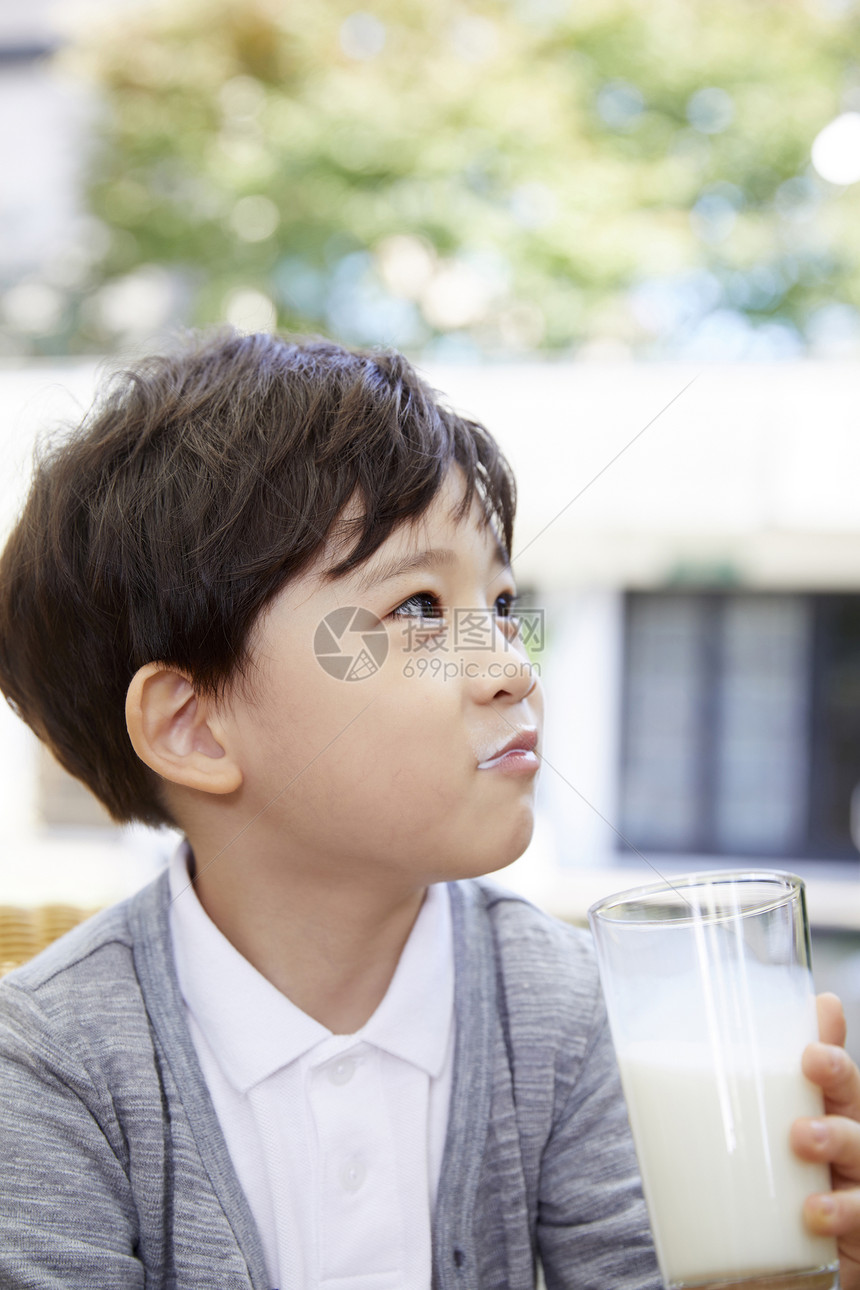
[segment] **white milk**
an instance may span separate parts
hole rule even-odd
[[[796,1116],[822,1114],[822,1092],[801,1075],[799,1054],[771,1056],[757,1078],[744,1061],[733,1063],[725,1053],[721,1074],[712,1069],[713,1058],[698,1043],[645,1041],[631,1044],[618,1057],[662,1274],[669,1284],[740,1278],[830,1265],[837,1261],[835,1241],[808,1234],[801,1216],[805,1196],[830,1189],[828,1167],[799,1161],[789,1146],[789,1129]]]

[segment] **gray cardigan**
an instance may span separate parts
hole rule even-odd
[[[92,1287],[96,1290],[270,1290],[260,1240],[227,1151],[186,1023],[172,960],[166,874],[130,900],[98,915],[5,979],[0,989],[0,1285],[6,1290]],[[457,1038],[450,1115],[433,1231],[433,1290],[525,1290],[534,1286],[536,1256],[541,1258],[548,1288],[656,1290],[660,1284],[588,938],[486,881],[450,884],[455,937]]]

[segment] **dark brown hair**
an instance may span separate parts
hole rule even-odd
[[[360,497],[361,511],[350,549],[329,573],[333,577],[363,563],[398,526],[425,513],[455,462],[466,478],[461,517],[476,494],[510,552],[515,501],[512,473],[493,440],[481,426],[451,413],[398,353],[357,353],[325,341],[302,341],[221,331],[213,336],[191,338],[177,351],[145,360],[117,374],[78,429],[40,455],[27,503],[0,559],[0,689],[68,771],[89,786],[116,820],[173,824],[159,792],[159,778],[135,755],[125,725],[125,695],[135,671],[154,660],[186,672],[199,693],[218,695],[246,672],[250,632],[261,612],[282,587],[318,557],[348,501]]]

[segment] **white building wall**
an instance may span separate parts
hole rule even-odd
[[[551,820],[559,864],[565,867],[600,866],[614,861],[618,837],[613,826],[618,817],[618,766],[623,626],[621,594],[614,589],[591,588],[566,597],[556,596],[547,608],[550,647],[544,671],[547,706],[545,753],[546,763],[542,772],[541,801]]]

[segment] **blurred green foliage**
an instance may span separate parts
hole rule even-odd
[[[160,318],[206,324],[226,317],[265,323],[268,311],[283,328],[324,332],[355,343],[389,343],[433,357],[595,350],[681,356],[713,346],[753,356],[787,356],[830,334],[853,336],[860,302],[860,184],[843,187],[821,179],[810,165],[811,144],[829,120],[860,105],[860,19],[853,5],[789,0],[371,0],[361,10],[347,0],[171,0],[168,5],[125,12],[121,23],[71,52],[77,68],[96,82],[106,103],[91,160],[89,206],[109,234],[61,343],[72,350],[107,348]]]

